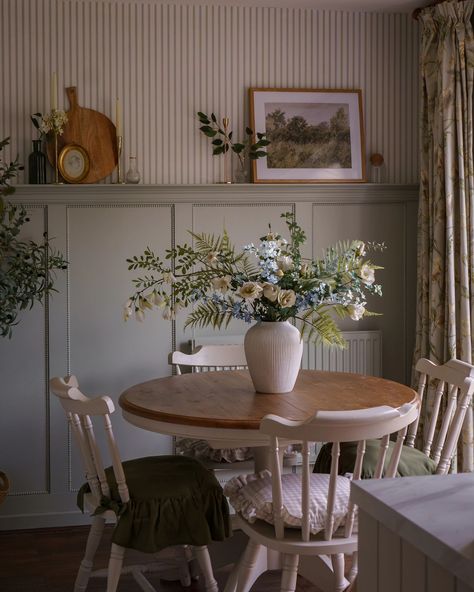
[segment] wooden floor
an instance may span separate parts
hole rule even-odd
[[[72,592],[76,572],[82,556],[89,528],[78,526],[74,527],[8,532],[0,532],[0,592]],[[204,590],[199,582],[193,582],[190,588],[184,588],[177,582],[168,582],[161,580],[156,575],[149,578],[155,587],[163,592],[198,592]],[[253,586],[252,592],[275,592],[279,590],[280,572],[274,571],[262,575]],[[112,529],[108,528],[98,552],[96,567],[106,567]],[[219,549],[221,567],[217,566],[215,576],[222,591],[231,566],[223,564],[233,560],[232,556],[224,557]],[[131,576],[122,576],[117,592],[140,592],[140,589]],[[105,578],[94,578],[90,580],[87,592],[103,592],[105,588]],[[320,592],[317,588],[299,575],[297,587],[297,592]],[[241,549],[245,546],[245,535],[237,531],[232,549],[234,554],[236,548]],[[137,554],[129,552],[126,559],[131,562],[137,562]],[[149,556],[140,554],[138,562],[143,563]],[[211,548],[211,555],[217,552]],[[229,543],[218,543],[222,546]]]

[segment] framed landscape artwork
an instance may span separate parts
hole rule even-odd
[[[250,89],[250,126],[256,133],[265,133],[270,143],[266,148],[267,156],[252,161],[254,183],[352,183],[365,181],[365,164],[363,122],[360,90],[269,89]]]

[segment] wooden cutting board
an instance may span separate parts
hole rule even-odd
[[[58,155],[65,144],[77,144],[83,147],[89,156],[90,168],[86,177],[79,183],[94,183],[110,175],[117,165],[116,127],[108,117],[97,111],[79,106],[75,87],[67,87],[66,92],[70,106],[67,112],[68,118],[63,135],[58,136]],[[48,141],[47,151],[49,160],[53,167],[55,162],[54,149],[54,137]]]

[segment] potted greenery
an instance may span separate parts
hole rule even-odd
[[[67,263],[61,254],[52,250],[47,233],[44,234],[42,242],[20,239],[20,233],[28,220],[27,213],[23,206],[11,203],[6,198],[14,192],[15,188],[10,185],[10,180],[18,175],[19,171],[23,169],[17,157],[13,162],[8,163],[3,160],[0,153],[0,320],[0,336],[11,338],[13,327],[18,324],[18,315],[21,310],[29,309],[37,302],[41,303],[48,294],[54,291],[53,281],[55,270],[66,269]],[[0,141],[0,152],[9,144],[10,137]]]
[[[239,165],[236,175],[237,182],[242,182],[246,179],[248,171],[248,165],[247,160],[256,160],[259,158],[268,156],[265,149],[270,143],[265,133],[256,133],[257,140],[252,142],[253,134],[253,130],[246,126],[245,133],[247,137],[243,142],[234,141],[233,132],[228,129],[229,123],[229,118],[224,117],[221,124],[214,113],[209,116],[202,112],[198,112],[197,115],[201,124],[200,131],[206,136],[212,139],[212,154],[215,156],[223,154],[225,158],[230,150],[237,155]]]

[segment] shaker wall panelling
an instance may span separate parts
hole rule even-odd
[[[23,163],[31,150],[31,139],[37,136],[28,116],[50,110],[50,83],[52,72],[58,72],[58,88],[77,85],[80,104],[114,117],[115,97],[119,97],[123,105],[124,169],[130,155],[136,156],[143,183],[211,183],[222,179],[222,160],[211,156],[210,143],[198,130],[197,110],[229,116],[238,137],[248,122],[248,87],[307,88],[362,88],[367,154],[382,153],[386,162],[381,168],[368,167],[368,180],[380,183],[417,183],[418,170],[418,90],[417,75],[418,53],[418,26],[409,14],[370,13],[294,8],[169,4],[156,0],[6,0],[0,1],[0,66],[5,82],[0,90],[0,135],[11,136],[10,156],[19,153]],[[65,93],[60,92],[59,107],[67,107]],[[26,170],[19,182],[26,179]]]
[[[122,321],[122,308],[132,289],[132,273],[127,270],[126,258],[141,253],[147,245],[159,252],[190,239],[187,230],[218,233],[225,227],[237,249],[263,235],[269,221],[275,230],[285,230],[279,214],[294,210],[308,237],[305,254],[321,256],[321,249],[340,239],[386,240],[387,251],[373,254],[373,260],[386,268],[376,274],[384,286],[384,296],[373,300],[370,308],[384,315],[356,323],[346,319],[343,330],[382,330],[382,375],[393,380],[409,383],[414,331],[412,312],[415,296],[414,249],[417,191],[416,186],[389,185],[320,186],[212,185],[112,186],[19,186],[12,199],[27,206],[32,220],[25,235],[38,238],[47,227],[55,247],[66,254],[70,269],[57,275],[56,292],[44,307],[38,306],[25,313],[11,340],[0,340],[0,468],[10,476],[12,491],[0,508],[0,529],[25,528],[79,523],[83,519],[75,507],[76,492],[84,473],[72,445],[62,409],[54,397],[48,395],[48,377],[76,373],[86,394],[110,394],[115,402],[126,386],[169,374],[168,353],[191,339],[216,334],[210,329],[183,331],[186,314],[180,314],[174,324],[163,320],[159,311],[147,312],[145,323]],[[138,429],[123,421],[119,408],[113,419],[123,458],[171,452],[172,438]],[[242,335],[248,326],[235,320],[228,333]]]

